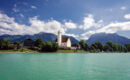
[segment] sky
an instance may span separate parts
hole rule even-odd
[[[125,37],[130,38],[130,5],[130,0],[0,0],[0,35],[6,34],[13,35],[23,35],[27,34],[31,35],[36,34],[42,32],[52,33],[57,34],[57,31],[60,30],[62,31],[62,34],[72,36],[79,40],[82,39],[87,39],[92,35],[98,33],[116,33]]]

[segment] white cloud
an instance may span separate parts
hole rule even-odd
[[[15,12],[19,12],[19,9],[15,8],[11,9]]]
[[[32,5],[31,8],[33,9],[37,9],[37,7]]]
[[[124,10],[126,10],[126,8],[127,7],[123,6],[119,9]]]
[[[78,27],[77,26],[75,23],[69,22],[65,22],[65,24],[64,24],[66,28],[70,29],[74,29]]]
[[[30,35],[35,34],[41,32],[45,32],[52,33],[56,34],[58,30],[61,30],[64,34],[65,32],[65,31],[62,26],[63,26],[61,23],[55,20],[43,21],[37,19],[37,16],[34,17],[29,19],[30,26],[18,24],[17,21],[16,23],[14,18],[11,18],[9,17],[5,14],[1,14],[0,12],[0,29],[1,35],[4,34],[17,35],[32,34]]]
[[[14,6],[12,10],[15,12],[19,12],[19,9],[17,8],[17,4],[14,4]]]
[[[111,23],[107,25],[96,30],[92,30],[91,32],[91,30],[85,33],[81,34],[82,38],[87,39],[92,35],[96,33],[116,33],[118,31],[125,31],[130,30],[130,26],[128,25],[130,25],[130,21],[126,22],[119,22]]]
[[[89,31],[87,32],[86,32],[82,34],[81,35],[82,39],[87,40],[91,35],[95,34],[95,31]]]
[[[65,30],[63,28],[61,23],[55,20],[50,20],[46,22],[44,21],[38,20],[37,17],[33,17],[35,18],[30,18],[30,20],[29,20],[31,24],[31,27],[35,29],[36,31],[37,33],[37,31],[42,32],[55,33],[57,33],[58,30],[61,30],[63,34],[64,32],[65,34]]]
[[[24,15],[20,13],[19,15],[23,18],[24,18]]]
[[[125,15],[124,16],[125,19],[130,19],[130,14],[127,14]]]
[[[86,30],[93,27],[100,27],[102,24],[103,20],[101,20],[96,23],[94,18],[92,14],[90,14],[86,17],[84,17],[83,24],[84,25],[80,25],[79,28],[85,30]]]
[[[65,33],[64,35],[71,36],[75,38],[80,37],[78,35],[74,34],[69,34]]]
[[[75,38],[79,38],[88,39],[92,34],[99,33],[103,33],[101,32],[108,33],[116,33],[117,31],[121,31],[130,30],[130,21],[124,22],[113,22],[107,25],[103,26],[103,20],[100,20],[96,22],[92,15],[90,15],[87,17],[85,17],[83,21],[84,23],[80,25],[78,25],[75,23],[74,23],[71,21],[67,22],[66,20],[64,23],[62,23],[56,20],[52,19],[51,19],[47,21],[39,20],[37,16],[30,18],[29,17],[29,21],[30,25],[20,24],[16,22],[15,23],[15,19],[7,16],[6,14],[0,13],[0,35],[4,34],[17,35],[21,35],[28,34],[32,35],[40,32],[44,32],[57,34],[58,30],[61,30],[63,33],[64,34],[75,37]],[[87,32],[81,34],[80,36],[75,34],[74,32],[74,34],[66,33],[68,29],[80,29],[81,31],[83,30]],[[89,28],[93,28],[94,29],[89,29]],[[21,16],[22,18],[22,15]]]

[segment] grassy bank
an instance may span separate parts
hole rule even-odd
[[[86,51],[82,50],[58,50],[57,53],[84,53]]]
[[[24,48],[25,49],[21,49],[15,50],[16,49],[6,50],[0,50],[0,53],[38,53],[38,51],[34,50],[32,50]]]
[[[14,49],[8,50],[0,50],[0,53],[42,53],[37,51],[38,50],[34,50],[23,48],[25,49],[21,49],[15,50]],[[82,50],[59,50],[54,53],[84,53],[86,51]],[[43,53],[45,53],[44,51]]]

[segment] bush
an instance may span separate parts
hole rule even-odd
[[[47,41],[44,45],[42,45],[41,51],[44,52],[56,52],[58,49],[58,44],[56,43],[52,43]]]

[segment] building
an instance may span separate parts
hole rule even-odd
[[[62,48],[71,48],[71,42],[70,38],[62,38],[62,32],[58,31],[58,33],[56,41],[57,42],[59,47]]]
[[[33,48],[34,46],[34,41],[31,39],[29,38],[23,41],[23,46],[27,48]]]

